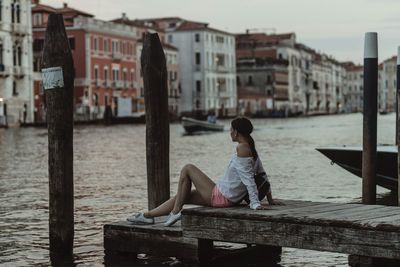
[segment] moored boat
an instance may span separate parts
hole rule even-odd
[[[183,117],[182,120],[182,125],[184,128],[186,132],[190,133],[204,131],[223,131],[224,129],[224,125],[215,123],[208,123],[207,121],[203,121],[197,120],[191,118]]]
[[[391,190],[397,190],[398,181],[397,158],[398,151],[397,146],[391,145],[382,145],[377,147],[377,185],[378,185]],[[337,164],[348,171],[362,178],[362,147],[345,147],[335,147],[317,148],[317,150]]]

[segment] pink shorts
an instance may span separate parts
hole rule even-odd
[[[229,207],[235,205],[231,201],[224,196],[222,194],[217,187],[218,186],[215,186],[212,191],[211,202],[211,206],[217,208]]]

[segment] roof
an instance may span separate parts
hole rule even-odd
[[[290,39],[295,36],[295,33],[272,34],[260,33],[250,33],[246,33],[236,34],[236,42],[239,43],[247,43],[245,42],[257,43],[261,45],[274,44],[279,44],[282,40],[286,40]]]
[[[35,13],[43,12],[52,13],[71,14],[74,16],[83,15],[81,16],[91,17],[95,17],[92,14],[85,12],[69,7],[68,6],[65,2],[62,8],[55,8],[50,6],[41,4],[37,4],[33,7],[32,8],[32,12]]]

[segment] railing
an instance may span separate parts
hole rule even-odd
[[[19,77],[23,77],[25,74],[25,68],[24,68],[20,66],[13,66],[13,72],[14,76]]]
[[[115,60],[121,60],[123,56],[124,55],[120,52],[112,52],[112,58]]]
[[[12,26],[12,31],[15,33],[24,34],[28,34],[29,32],[29,27],[25,25],[18,23],[13,23]]]
[[[90,80],[85,78],[75,78],[74,82],[74,86],[89,86],[90,84]]]
[[[216,71],[218,72],[222,72],[226,73],[224,72],[229,72],[230,68],[222,65],[217,65],[216,67]]]
[[[124,88],[124,81],[120,80],[114,80],[113,82],[112,80],[111,87],[118,89],[123,88]]]
[[[10,75],[11,73],[11,67],[9,66],[5,66],[4,64],[0,64],[0,77],[6,77]]]

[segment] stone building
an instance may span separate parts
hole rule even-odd
[[[32,88],[32,39],[31,16],[31,0],[21,0],[17,1],[9,0],[3,0],[0,4],[0,125],[8,124],[10,126],[16,125],[20,122],[32,122],[34,110]]]

